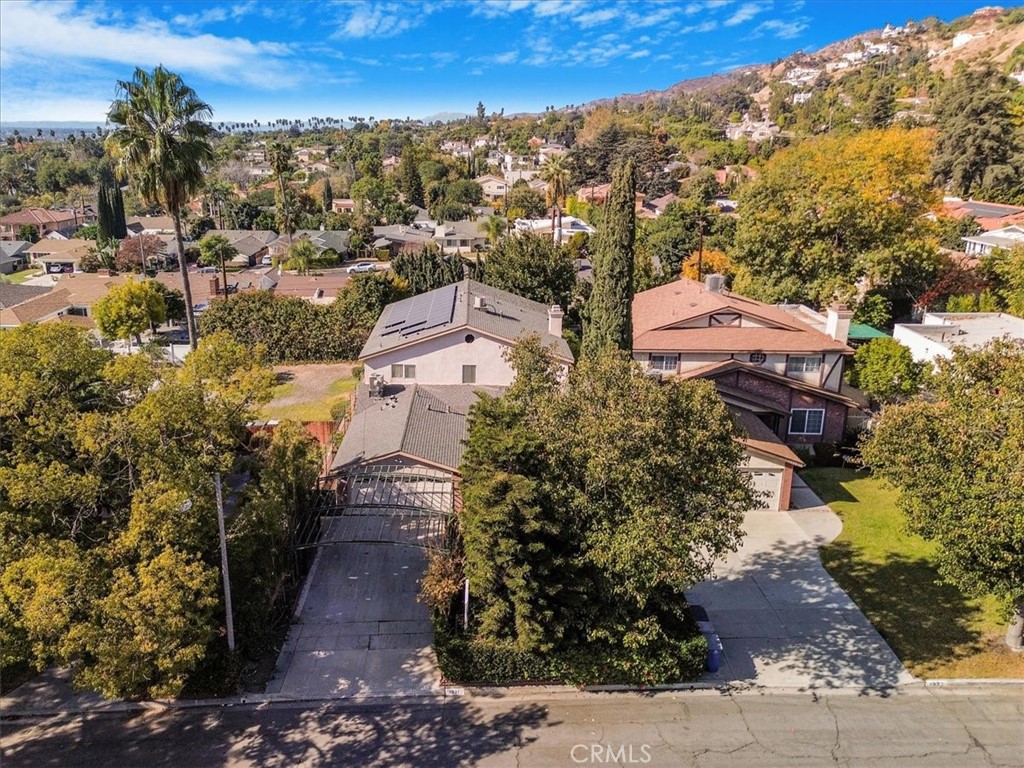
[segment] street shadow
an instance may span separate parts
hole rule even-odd
[[[394,701],[364,705],[255,708],[247,705],[215,711],[177,710],[128,716],[90,716],[35,726],[28,724],[6,724],[2,763],[10,768],[77,765],[146,766],[162,765],[183,766],[253,765],[268,768],[302,765],[343,766],[473,766],[491,756],[510,753],[535,741],[537,729],[560,724],[549,720],[545,706],[526,703],[489,715],[468,702],[422,703]]]

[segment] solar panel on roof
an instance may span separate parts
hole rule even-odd
[[[404,336],[450,323],[453,317],[456,298],[457,284],[448,286],[395,303],[391,307],[381,335],[385,336],[398,333]]]

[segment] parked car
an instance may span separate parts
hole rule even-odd
[[[269,254],[263,256],[261,260],[261,265],[269,266],[273,265],[273,257]]]
[[[376,266],[373,262],[363,261],[346,268],[349,274],[358,273],[372,272],[376,271]]]

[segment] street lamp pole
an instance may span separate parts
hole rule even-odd
[[[222,572],[225,600],[228,648],[231,652],[235,652],[235,645],[233,617],[226,538],[221,477],[220,472],[214,472],[215,483],[220,545]]]

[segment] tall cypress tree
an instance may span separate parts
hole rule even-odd
[[[124,205],[123,197],[120,185],[116,184],[113,187],[112,196],[109,204],[111,209],[112,225],[114,236],[119,239],[124,239],[127,235],[126,219]]]
[[[333,190],[329,179],[325,179],[322,202],[323,206],[323,210],[325,214],[332,211],[333,201]]]
[[[420,207],[425,207],[423,183],[419,173],[411,146],[406,146],[402,153],[397,175],[397,185],[404,194],[407,203]]]
[[[608,348],[632,350],[632,313],[635,224],[635,162],[630,159],[615,166],[602,222],[598,232],[595,252],[593,289],[589,302],[589,320],[584,335],[582,351],[584,356],[593,358]]]
[[[100,185],[98,192],[98,218],[97,222],[98,232],[98,242],[103,243],[115,236],[113,225],[113,216],[109,196],[108,187]]]

